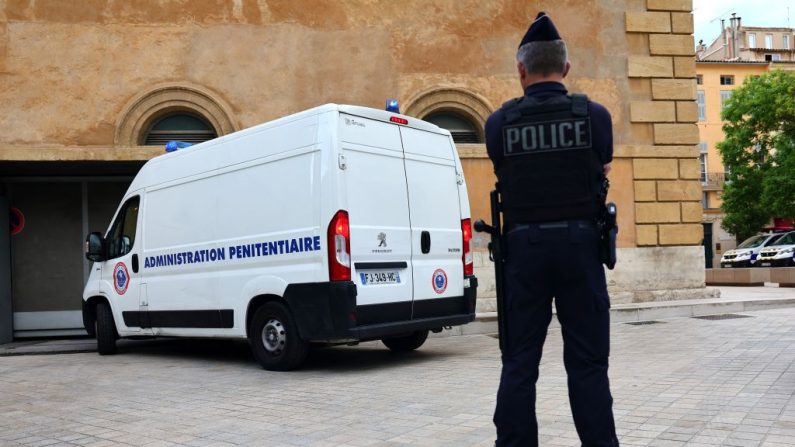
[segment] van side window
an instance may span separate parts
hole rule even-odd
[[[107,236],[108,252],[108,259],[113,259],[125,255],[131,251],[135,241],[140,198],[137,196],[128,200],[120,211]]]

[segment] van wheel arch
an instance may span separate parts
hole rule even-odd
[[[246,313],[246,336],[248,337],[250,333],[251,323],[255,314],[258,309],[267,303],[275,301],[281,303],[289,308],[289,306],[285,299],[277,295],[269,294],[255,296],[249,302]]]
[[[95,324],[97,316],[96,311],[97,303],[104,302],[110,306],[110,304],[106,297],[102,296],[93,296],[83,302],[83,306],[82,315],[84,327],[88,334],[92,337],[96,335],[95,330]]]

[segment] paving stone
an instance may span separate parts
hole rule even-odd
[[[492,446],[495,432],[491,421],[500,368],[497,340],[484,334],[453,337],[432,337],[419,351],[402,356],[389,353],[379,342],[316,350],[303,370],[287,373],[266,372],[256,364],[244,343],[191,340],[154,340],[124,344],[119,355],[102,357],[88,353],[0,357],[0,446],[49,445],[222,446],[242,445],[329,446]],[[612,326],[611,384],[618,433],[622,446],[795,446],[795,309],[777,309],[742,313],[752,317],[726,320],[672,319],[661,325],[634,326],[619,323]],[[579,446],[569,407],[559,325],[551,325],[541,367],[537,401],[540,443],[545,446]]]

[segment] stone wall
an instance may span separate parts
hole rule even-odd
[[[700,244],[702,237],[702,219],[700,172],[698,153],[699,133],[696,125],[697,115],[693,33],[692,5],[690,0],[647,0],[648,11],[626,12],[626,31],[636,43],[628,60],[628,75],[631,81],[630,126],[652,133],[652,144],[621,147],[617,156],[632,157],[635,201],[636,242],[638,246],[671,246]]]
[[[404,112],[418,116],[450,107],[482,127],[487,115],[508,99],[521,94],[516,72],[515,52],[519,41],[539,9],[549,13],[568,44],[573,67],[567,84],[571,92],[583,92],[607,107],[614,119],[615,155],[610,198],[619,205],[619,246],[623,248],[612,288],[626,300],[631,291],[678,289],[684,284],[693,291],[703,290],[703,270],[694,269],[702,236],[698,161],[691,0],[526,1],[522,0],[411,0],[400,2],[333,1],[318,9],[313,1],[219,0],[196,2],[161,0],[131,3],[111,0],[68,2],[29,0],[0,0],[0,161],[105,161],[145,160],[161,153],[161,148],[138,146],[141,129],[169,107],[184,107],[202,114],[223,134],[324,103],[335,102],[382,108],[386,98],[400,98]],[[459,145],[469,190],[473,219],[488,218],[488,194],[495,180],[483,144]],[[674,258],[687,260],[667,267],[668,279],[655,275],[660,264]],[[490,265],[480,261],[478,274],[487,278]],[[620,272],[634,260],[641,260],[632,269],[632,276]],[[478,237],[475,246],[483,251],[486,242]]]

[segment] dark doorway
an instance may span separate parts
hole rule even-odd
[[[703,231],[704,237],[703,242],[705,257],[705,268],[713,268],[713,260],[714,256],[713,245],[713,223],[703,223]]]
[[[9,217],[10,211],[8,199],[0,194],[0,343],[6,343],[11,341],[13,337],[13,316],[11,286],[10,255],[10,226]]]
[[[76,335],[84,333],[81,313],[82,293],[89,272],[90,264],[83,255],[84,236],[91,231],[104,232],[130,183],[129,177],[31,177],[6,178],[5,188],[8,194],[8,205],[24,213],[24,229],[11,236],[4,253],[10,253],[10,281],[0,281],[0,288],[10,284],[13,325],[14,338],[59,335]],[[6,210],[6,223],[3,228],[8,236],[9,223]],[[4,266],[0,257],[0,276]],[[3,244],[0,240],[0,256],[3,252]],[[0,319],[4,309],[0,303]]]

